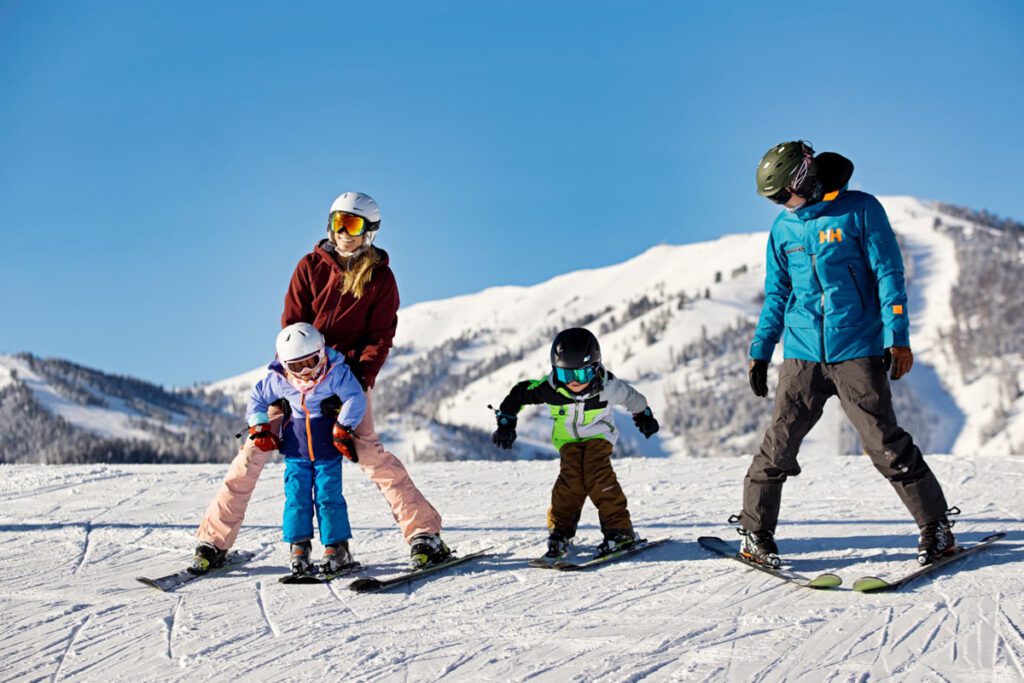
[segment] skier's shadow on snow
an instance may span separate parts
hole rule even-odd
[[[702,552],[695,540],[691,543],[690,539],[678,538],[669,538],[665,543],[638,554],[627,556],[606,566],[624,565],[631,562],[656,563],[673,563],[703,559]],[[521,570],[528,567],[528,562],[543,552],[542,548],[531,554],[524,554],[522,550],[484,556],[474,564],[494,570]],[[584,542],[575,547],[575,551],[570,560],[576,562],[582,562],[592,558],[596,553],[597,543]]]

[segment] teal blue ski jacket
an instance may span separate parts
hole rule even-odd
[[[826,193],[825,199],[795,211],[783,211],[774,222],[768,239],[764,303],[750,351],[751,359],[770,360],[776,346],[785,332],[784,358],[831,363],[867,356],[881,356],[885,348],[909,345],[909,326],[902,256],[893,231],[883,207],[873,195],[844,189]]]

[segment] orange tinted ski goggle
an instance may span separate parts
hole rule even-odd
[[[333,211],[329,217],[329,229],[334,233],[340,233],[344,231],[351,236],[358,236],[363,235],[366,231],[374,229],[372,225],[366,221],[365,217],[341,211]]]

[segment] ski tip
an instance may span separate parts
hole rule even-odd
[[[980,543],[984,543],[993,542],[1005,538],[1006,534],[1005,532],[999,532],[988,535],[981,539]]]
[[[825,573],[813,578],[807,585],[812,588],[819,589],[832,589],[840,587],[842,584],[842,579],[837,574]]]
[[[166,588],[165,588],[153,580],[145,577],[136,577],[136,581],[137,581],[147,586],[158,590],[162,592],[167,592]]]
[[[323,581],[315,574],[296,575],[289,574],[279,578],[278,581],[283,584],[307,584],[320,583]]]
[[[382,582],[377,579],[371,578],[362,578],[356,580],[349,584],[349,589],[357,593],[368,592],[375,590],[382,586]]]
[[[891,587],[889,583],[882,579],[877,577],[861,577],[854,582],[853,586],[853,590],[857,592],[874,592],[884,590]]]

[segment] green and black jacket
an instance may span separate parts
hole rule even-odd
[[[560,450],[564,444],[599,439],[605,439],[614,445],[618,437],[611,405],[622,405],[632,414],[644,411],[648,405],[645,397],[624,381],[617,379],[609,372],[605,372],[604,377],[594,383],[595,387],[592,391],[576,395],[563,386],[556,386],[550,375],[540,379],[523,381],[515,385],[500,405],[500,411],[509,415],[517,415],[524,405],[547,404],[553,424],[552,439],[555,448]]]

